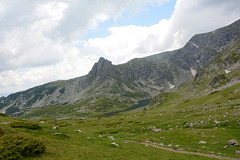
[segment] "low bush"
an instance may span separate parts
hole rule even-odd
[[[4,133],[4,131],[1,127],[0,129],[0,135],[1,137]]]
[[[0,138],[0,159],[10,160],[21,159],[24,157],[28,156],[37,155],[45,151],[45,146],[42,141],[35,139],[31,137],[20,135],[15,134],[11,134],[9,135],[5,135],[1,137]]]
[[[16,121],[11,123],[11,127],[16,128],[21,128],[36,129],[41,129],[41,125],[40,127],[39,124],[33,122],[27,121]]]
[[[0,116],[4,117],[8,117],[6,114],[2,113],[0,113]]]

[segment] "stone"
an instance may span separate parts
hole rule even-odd
[[[226,121],[221,121],[224,123],[229,123],[229,120],[224,120]]]
[[[206,144],[206,141],[201,140],[199,143],[200,144]]]
[[[163,131],[161,128],[156,128],[155,126],[151,126],[147,128],[149,129],[156,133]]]
[[[236,151],[237,154],[240,154],[240,151]]]
[[[164,144],[163,143],[159,143],[158,145],[164,147]]]
[[[179,148],[176,150],[183,151],[185,150],[181,148]]]
[[[57,128],[57,126],[55,126],[51,129],[54,130],[58,129]]]
[[[147,140],[144,142],[149,143],[153,143],[151,141]]]
[[[116,139],[112,136],[108,136],[108,138],[114,141]]]
[[[221,122],[216,120],[215,119],[214,123],[219,124]]]
[[[120,146],[116,143],[114,142],[110,143],[115,146],[119,147]]]
[[[81,133],[83,131],[79,130],[75,130],[75,132],[77,132]]]
[[[58,135],[63,134],[61,132],[58,132],[54,133],[54,135]]]
[[[233,140],[228,141],[228,145],[239,146],[240,146],[239,142],[235,139],[231,139]]]
[[[190,123],[190,128],[193,128],[194,127],[194,123]]]

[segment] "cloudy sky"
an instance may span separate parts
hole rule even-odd
[[[84,75],[88,73],[93,65],[100,57],[104,57],[116,64],[124,63],[133,58],[146,56],[168,50],[172,50],[182,47],[194,34],[199,33],[207,32],[229,24],[240,18],[240,0],[54,0],[0,0],[0,96],[4,96],[55,80],[68,79]]]

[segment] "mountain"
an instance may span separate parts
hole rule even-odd
[[[75,115],[80,115],[86,113],[98,113],[107,112],[124,108],[133,104],[140,100],[150,98],[164,91],[175,91],[181,84],[194,78],[195,83],[185,84],[196,88],[196,84],[201,82],[201,78],[208,76],[208,72],[203,72],[205,67],[209,67],[217,72],[222,67],[220,62],[218,66],[216,62],[222,60],[226,63],[225,70],[230,71],[238,64],[240,28],[240,20],[239,20],[227,26],[216,30],[212,32],[196,35],[191,38],[183,48],[176,50],[158,54],[147,57],[134,59],[124,64],[118,65],[114,65],[109,61],[101,57],[97,63],[95,63],[92,69],[86,76],[64,81],[58,81],[35,87],[28,90],[12,94],[7,97],[0,98],[0,108],[2,112],[12,116],[19,116],[30,112],[36,109],[43,109],[49,107],[55,108],[59,107],[64,109],[69,108],[66,112],[71,112],[70,116]],[[223,76],[216,75],[212,80],[211,87],[218,87],[222,82]],[[228,58],[228,55],[233,56],[233,58]],[[190,90],[185,89],[190,95]],[[222,54],[222,58],[218,57]],[[75,114],[77,112],[80,114]]]
[[[240,37],[238,40],[232,45],[221,52],[216,58],[206,65],[206,67],[199,69],[194,78],[186,82],[181,84],[176,92],[177,94],[181,95],[182,99],[186,102],[190,99],[196,98],[202,96],[209,95],[213,95],[225,89],[229,90],[230,87],[236,89],[231,94],[230,98],[228,99],[229,103],[235,103],[231,101],[239,100],[240,97],[238,93],[239,89],[240,79]],[[149,109],[154,108],[165,102],[169,97],[169,93],[163,92],[154,97],[153,98],[150,105],[146,108]],[[224,95],[221,100],[226,100],[228,96]],[[238,86],[236,87],[231,87],[233,86]],[[223,102],[226,103],[228,102]]]

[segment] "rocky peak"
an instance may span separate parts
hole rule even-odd
[[[114,66],[113,64],[112,66],[112,62],[102,57],[100,57],[97,63],[95,63],[92,69],[88,74],[86,77],[86,79],[85,84],[88,85],[92,83],[93,81],[98,79],[98,82],[102,82],[107,79],[107,78],[112,77],[115,75],[116,71],[115,67]]]
[[[112,66],[112,62],[102,57],[100,57],[97,63],[96,62],[92,69],[93,70],[101,71],[107,68]]]

